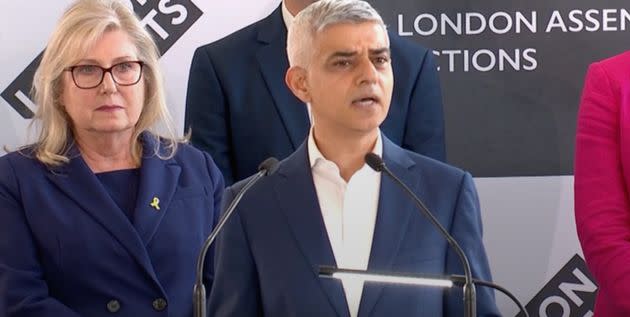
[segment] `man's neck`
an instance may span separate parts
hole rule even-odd
[[[372,132],[363,134],[344,134],[334,135],[326,133],[325,129],[318,131],[315,126],[313,129],[313,136],[318,149],[326,159],[332,161],[338,166],[342,178],[348,182],[354,173],[358,171],[364,164],[364,156],[373,150],[380,130],[376,129]]]

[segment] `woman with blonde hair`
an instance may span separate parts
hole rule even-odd
[[[191,299],[197,253],[217,219],[223,186],[223,178],[210,156],[177,139],[170,123],[159,66],[159,53],[153,40],[129,7],[117,0],[78,0],[71,5],[63,15],[50,39],[34,79],[33,92],[38,107],[34,123],[40,135],[33,144],[0,158],[0,301],[5,302],[8,316],[104,316],[116,313],[126,316],[177,315],[192,315]],[[212,284],[212,270],[208,267],[205,283]]]

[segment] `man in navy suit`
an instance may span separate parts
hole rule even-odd
[[[389,110],[392,96],[393,78],[388,36],[382,19],[368,3],[356,0],[322,0],[309,6],[296,16],[288,35],[288,55],[291,66],[286,75],[287,85],[296,96],[310,107],[314,123],[305,142],[279,165],[277,172],[263,179],[247,192],[221,235],[215,256],[215,280],[210,293],[209,311],[212,316],[464,316],[461,290],[363,283],[349,280],[341,282],[318,277],[318,266],[325,265],[354,269],[436,274],[459,274],[463,271],[459,259],[436,229],[420,213],[402,189],[389,178],[370,169],[364,162],[364,154],[373,152],[383,157],[384,161],[434,212],[440,222],[461,245],[468,258],[475,278],[490,280],[489,266],[482,242],[482,227],[477,195],[470,174],[433,159],[403,149],[392,142],[379,129]],[[477,316],[498,316],[493,293],[487,289],[477,288]],[[228,205],[243,186],[244,180],[225,190],[223,203]]]
[[[286,51],[286,32],[294,15],[315,0],[284,0],[282,4],[269,16],[216,42],[198,48],[194,55],[190,72],[187,97],[185,126],[192,129],[191,141],[196,146],[212,155],[223,174],[227,185],[254,174],[259,163],[271,155],[281,159],[294,152],[307,136],[309,127],[309,114],[303,103],[290,92],[283,79],[288,67]],[[393,68],[396,79],[391,109],[381,128],[385,135],[396,144],[414,152],[445,162],[444,124],[441,93],[437,71],[431,51],[414,43],[390,34]]]

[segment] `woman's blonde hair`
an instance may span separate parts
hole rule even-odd
[[[160,138],[160,142],[155,142],[154,154],[164,159],[172,157],[177,149],[178,142],[168,110],[163,85],[163,80],[159,65],[159,52],[157,46],[130,7],[118,0],[78,0],[67,9],[59,21],[50,39],[34,77],[32,93],[35,102],[38,106],[33,123],[39,125],[39,135],[33,149],[36,158],[45,164],[55,166],[69,162],[68,151],[72,145],[72,122],[60,102],[63,88],[63,71],[80,60],[107,31],[120,30],[126,33],[136,48],[139,60],[144,61],[143,76],[145,87],[145,98],[141,114],[135,127],[131,143],[132,159],[139,165],[142,155],[142,146],[139,136],[146,131],[151,135]],[[160,144],[166,147],[166,151],[159,151]],[[156,129],[159,123],[162,133],[158,134]]]

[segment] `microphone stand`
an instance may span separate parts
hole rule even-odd
[[[206,290],[203,281],[203,274],[206,255],[210,247],[236,208],[245,193],[260,179],[265,176],[273,174],[277,168],[278,162],[276,158],[270,157],[261,163],[259,167],[259,171],[246,183],[231,202],[213,230],[203,244],[201,251],[197,259],[196,270],[196,277],[193,292],[193,311],[195,317],[206,317]]]
[[[457,242],[439,222],[432,214],[420,199],[415,195],[411,189],[389,170],[382,159],[377,155],[373,153],[368,153],[365,157],[366,163],[377,172],[384,172],[389,176],[404,189],[406,193],[410,196],[416,205],[445,238],[460,259],[464,269],[465,282],[463,286],[464,308],[464,317],[476,317],[476,292],[468,259]]]

